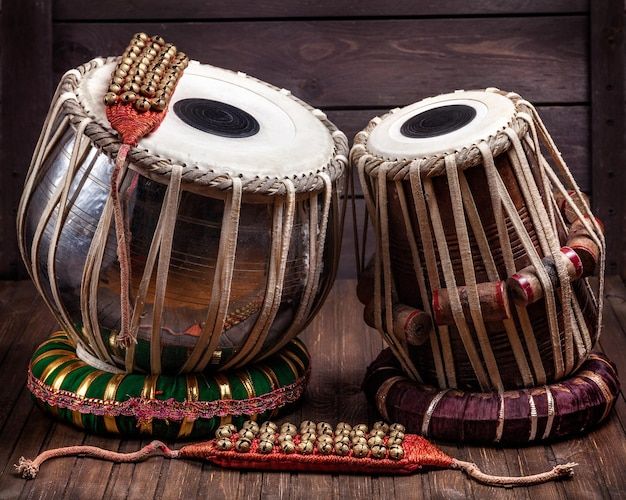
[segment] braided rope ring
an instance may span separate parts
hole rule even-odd
[[[220,372],[179,375],[154,375],[134,373],[113,373],[91,365],[80,358],[75,346],[65,332],[57,332],[39,346],[31,359],[27,384],[36,402],[44,411],[89,432],[119,434],[130,437],[144,435],[166,439],[194,439],[211,437],[220,424],[228,421],[240,425],[252,415],[265,420],[285,411],[300,399],[307,384],[310,368],[310,357],[302,341],[293,340],[273,356],[262,362],[251,364],[244,369]]]
[[[475,393],[452,389],[440,390],[432,386],[419,384],[408,379],[390,351],[386,348],[367,369],[363,387],[369,400],[392,421],[397,421],[406,426],[408,432],[414,432],[442,441],[490,444],[498,443],[510,446],[517,446],[544,440],[562,438],[586,431],[604,420],[614,405],[620,389],[620,385],[615,365],[603,354],[593,353],[573,375],[556,383],[500,393],[495,392]],[[394,378],[396,382],[390,385],[385,382]]]

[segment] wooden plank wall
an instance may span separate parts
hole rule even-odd
[[[176,2],[111,0],[89,4],[79,0],[55,0],[49,12],[40,12],[39,19],[47,15],[53,42],[51,72],[44,75],[37,90],[37,102],[46,102],[62,72],[93,57],[119,53],[135,31],[159,32],[173,41],[196,60],[242,71],[287,89],[322,110],[351,138],[373,116],[433,94],[454,90],[493,86],[518,92],[537,105],[571,169],[584,190],[605,199],[593,189],[592,180],[610,191],[610,182],[592,169],[592,163],[606,169],[607,163],[616,161],[618,153],[609,154],[607,142],[615,140],[615,134],[599,143],[607,123],[593,119],[623,100],[623,85],[607,82],[614,77],[615,69],[603,72],[603,83],[593,82],[591,55],[598,58],[593,68],[609,60],[603,55],[617,44],[621,50],[621,39],[596,43],[590,35],[592,17],[596,22],[594,32],[601,33],[610,20],[613,5],[618,5],[621,18],[623,3],[607,0],[605,10],[591,9],[588,0],[480,0],[469,2],[462,0],[402,0],[395,2],[324,0],[299,2],[230,0],[199,2],[180,0]],[[11,158],[12,174],[0,170],[3,191],[1,229],[6,242],[0,249],[0,277],[18,277],[20,272],[11,218],[37,130],[30,126],[19,131],[23,140],[10,133],[3,140],[2,159]],[[342,276],[354,275],[350,230],[345,235]],[[612,249],[616,257],[608,272],[616,273],[623,248],[619,240]],[[612,131],[623,134],[623,107],[614,119]],[[13,109],[3,100],[2,131],[9,126],[5,109]],[[608,208],[616,212],[615,221],[624,214],[620,203]],[[591,154],[591,138],[603,146]],[[9,80],[5,56],[2,82]],[[30,115],[43,120],[41,106]],[[591,104],[598,102],[598,112],[594,114]],[[10,144],[13,153],[7,155],[5,148]],[[4,99],[19,92],[5,92]],[[37,49],[27,49],[35,57]],[[363,200],[356,199],[360,211]]]

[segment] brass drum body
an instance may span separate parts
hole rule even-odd
[[[44,296],[55,313],[64,308],[73,332],[87,354],[123,369],[150,372],[155,276],[151,279],[137,334],[137,343],[130,365],[125,351],[115,343],[120,326],[120,274],[113,223],[109,228],[95,293],[97,301],[97,321],[106,353],[100,353],[84,330],[85,308],[92,295],[81,291],[87,256],[109,195],[113,160],[91,136],[84,138],[62,220],[55,253],[50,250],[59,217],[59,204],[54,197],[63,187],[77,138],[78,122],[92,115],[105,132],[112,133],[97,111],[85,109],[85,117],[72,114],[88,107],[90,87],[80,83],[96,71],[104,74],[87,83],[98,88],[108,78],[110,61],[96,60],[80,69],[81,79],[75,78],[76,71],[68,73],[60,89],[75,92],[78,98],[68,99],[72,107],[62,106],[51,128],[42,163],[35,172],[31,191],[25,192],[18,223],[23,227],[21,246],[29,271],[38,278]],[[284,92],[246,76],[195,63],[184,75],[176,94],[186,98],[201,86],[211,98],[211,82],[224,86],[235,84],[251,90],[247,93],[235,88],[231,104],[245,108],[247,95],[261,94],[268,101],[276,97],[277,117],[293,109],[304,117],[302,127],[312,126],[330,155],[340,156],[326,189],[298,189],[297,179],[292,227],[278,307],[255,359],[286,342],[285,335],[291,326],[306,289],[313,259],[320,259],[321,267],[309,310],[301,322],[303,328],[322,303],[334,279],[339,255],[343,207],[338,200],[345,181],[341,160],[347,153],[345,137],[320,114]],[[186,181],[184,175],[173,236],[160,333],[160,372],[169,373],[194,370],[185,364],[203,330],[216,281],[216,268],[228,191]],[[206,369],[220,369],[239,351],[259,318],[268,289],[277,285],[268,283],[273,239],[278,237],[274,211],[284,209],[285,195],[243,190],[229,300],[224,327]],[[168,186],[168,177],[134,167],[132,160],[121,191],[128,193],[125,205],[130,233],[131,285],[131,305],[136,297]],[[262,152],[273,144],[256,146],[250,138],[225,140],[176,122],[177,116],[172,110],[151,140],[158,145],[165,133],[180,133],[180,151],[188,162],[194,152],[185,151],[185,140],[202,142],[221,141],[215,146],[244,155],[247,146]],[[322,220],[325,205],[328,209],[328,222],[323,247],[319,247],[318,226],[311,227],[311,220]],[[257,108],[270,105],[251,103],[250,113],[258,115],[261,133],[267,133]],[[276,158],[278,170],[289,172],[290,157]],[[55,205],[46,221],[45,213],[52,199]],[[245,180],[246,172],[238,175],[234,164],[232,175]],[[305,172],[294,170],[292,177],[305,176]],[[60,301],[55,300],[52,284],[57,288]],[[49,256],[55,255],[52,276]]]

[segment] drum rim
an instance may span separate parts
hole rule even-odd
[[[258,176],[252,177],[239,174],[243,192],[274,196],[285,195],[288,191],[287,184],[292,183],[296,193],[317,193],[323,191],[325,186],[324,175],[329,177],[332,183],[341,178],[348,168],[348,142],[345,134],[334,125],[321,110],[314,108],[284,89],[282,92],[312,113],[326,127],[334,143],[330,161],[308,174],[289,176]],[[76,92],[83,75],[105,64],[118,61],[119,57],[103,58],[99,57],[70,70],[64,74],[59,85],[62,94],[66,97],[62,105],[65,113],[74,127],[84,120],[89,120],[84,133],[100,151],[114,160],[121,145],[118,135],[113,129],[98,122],[95,117],[80,101]],[[185,164],[173,159],[153,154],[140,147],[133,147],[128,154],[133,169],[147,177],[159,176],[167,183],[173,167],[178,164],[183,167],[182,183],[194,186],[195,190],[224,192],[232,188],[233,178],[231,174],[213,169],[199,169],[195,164]],[[247,78],[280,92],[280,88],[246,74]]]
[[[365,173],[372,177],[376,177],[381,167],[389,180],[399,181],[409,177],[410,171],[417,169],[421,176],[433,177],[445,174],[445,157],[454,154],[457,167],[462,170],[482,164],[482,155],[478,147],[478,143],[485,142],[495,157],[510,149],[511,143],[509,136],[501,129],[494,135],[490,135],[481,140],[470,144],[460,149],[451,150],[447,152],[424,156],[420,158],[406,158],[400,157],[392,159],[378,155],[370,151],[368,147],[368,141],[372,131],[384,120],[404,108],[393,108],[383,115],[372,118],[366,127],[356,134],[350,153],[350,162],[353,167],[358,164],[363,166]],[[511,128],[521,140],[530,130],[529,122],[524,115],[531,116],[531,107],[518,93],[502,91],[492,87],[484,89],[473,90],[473,92],[492,92],[497,93],[511,100],[514,106],[514,112],[507,126]],[[464,91],[456,91],[456,95],[462,98]]]

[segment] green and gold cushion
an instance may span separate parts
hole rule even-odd
[[[35,351],[29,366],[28,386],[38,405],[48,412],[89,432],[121,434],[127,436],[145,435],[167,439],[194,439],[212,436],[219,425],[231,422],[238,426],[248,419],[270,419],[300,398],[304,391],[309,372],[309,355],[303,343],[296,338],[272,357],[242,369],[213,373],[201,373],[174,375],[158,375],[127,373],[113,373],[93,367],[79,358],[76,353],[76,348],[65,332],[56,332]]]

